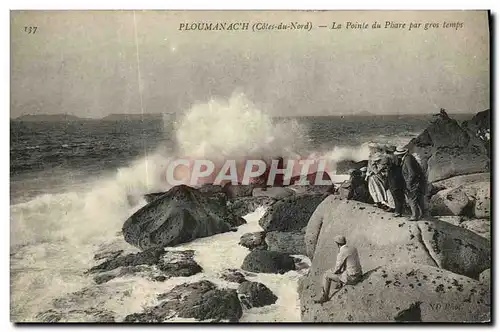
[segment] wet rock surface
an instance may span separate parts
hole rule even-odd
[[[306,255],[306,249],[304,237],[305,237],[305,232],[303,231],[281,232],[275,231],[265,233],[265,242],[269,250],[284,253],[291,254],[295,254]]]
[[[254,211],[261,206],[266,207],[270,206],[276,202],[275,198],[264,196],[258,197],[242,197],[231,200],[227,203],[228,208],[234,215],[242,217]]]
[[[88,309],[79,310],[77,309],[72,310],[54,309],[50,309],[44,312],[38,314],[36,318],[42,322],[49,323],[78,323],[76,322],[85,323],[111,323],[115,322],[114,313],[108,310],[95,308],[90,308]]]
[[[243,270],[252,272],[263,273],[277,273],[282,274],[295,269],[295,263],[292,257],[286,254],[281,253],[272,251],[264,250],[254,250],[249,253],[245,258],[241,267]]]
[[[244,270],[243,272],[237,269],[228,269],[228,270],[221,273],[220,277],[224,280],[231,282],[239,283],[240,284],[247,281]]]
[[[125,241],[143,250],[158,247],[171,246],[191,241],[195,239],[229,231],[232,227],[240,225],[245,220],[234,215],[227,210],[226,205],[214,200],[208,199],[205,194],[200,193],[197,189],[182,185],[172,188],[165,194],[137,211],[125,222],[122,229]]]
[[[94,275],[94,281],[99,284],[107,282],[115,278],[127,275],[139,275],[157,281],[162,281],[162,275],[166,279],[171,277],[186,276],[190,276],[202,271],[202,269],[194,260],[194,251],[190,250],[184,251],[166,251],[162,248],[154,248],[142,252],[113,257],[96,266],[92,267],[87,273]]]
[[[150,308],[146,308],[143,312],[129,315],[125,318],[124,322],[163,322],[173,317],[192,318],[202,321],[208,320],[215,322],[226,321],[233,322],[237,322],[242,315],[242,308],[237,293],[234,289],[221,289],[211,282],[206,280],[188,284],[183,284],[175,287],[167,293],[161,294],[158,297],[160,304]]]
[[[266,250],[268,246],[267,245],[265,240],[266,234],[266,233],[261,231],[261,232],[246,233],[242,235],[240,239],[239,244],[240,245],[247,248],[251,250],[259,249],[264,250]]]
[[[309,219],[317,207],[323,199],[323,196],[318,194],[303,194],[279,200],[271,206],[268,209],[259,221],[259,225],[267,232],[272,231],[298,231],[305,227],[308,223]]]
[[[278,298],[268,287],[261,283],[255,282],[246,281],[241,283],[237,290],[238,295],[241,302],[247,309],[254,307],[262,307],[268,305],[274,304]]]

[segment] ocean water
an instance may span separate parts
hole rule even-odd
[[[203,273],[187,278],[173,278],[164,283],[152,283],[138,277],[118,278],[97,288],[83,272],[95,264],[92,256],[104,247],[134,251],[118,234],[127,218],[145,204],[142,194],[169,189],[161,179],[165,165],[173,158],[183,156],[221,160],[232,158],[240,160],[255,158],[283,156],[312,156],[328,158],[333,170],[337,161],[348,158],[358,160],[367,159],[369,142],[404,144],[417,135],[427,126],[432,116],[305,117],[276,119],[271,117],[240,95],[224,100],[215,100],[195,105],[172,121],[108,121],[92,120],[66,123],[50,122],[11,122],[10,172],[11,284],[11,320],[16,321],[36,321],[36,314],[51,307],[51,300],[93,286],[98,294],[74,303],[74,309],[97,306],[113,311],[118,322],[128,314],[141,311],[143,307],[154,304],[155,295],[183,282],[208,279],[226,287],[238,287],[217,278],[224,268],[239,268],[248,250],[237,244],[242,233],[261,230],[257,222],[263,210],[258,210],[246,217],[248,223],[237,231],[200,239],[174,249],[195,249],[195,259],[205,269]],[[283,276],[259,274],[249,279],[265,283],[280,298],[275,305],[245,311],[241,321],[300,321],[300,314],[296,283],[302,271],[291,271]]]

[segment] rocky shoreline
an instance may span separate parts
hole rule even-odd
[[[52,308],[38,313],[37,320],[48,322],[83,321],[102,322],[164,322],[180,318],[217,322],[239,322],[245,310],[273,305],[282,300],[264,283],[253,280],[258,275],[281,275],[294,272],[301,276],[297,290],[302,322],[485,322],[491,319],[489,272],[491,267],[490,214],[491,197],[489,132],[485,126],[487,116],[482,112],[462,125],[450,118],[439,118],[406,147],[419,158],[429,177],[428,202],[431,215],[417,222],[399,218],[365,203],[347,200],[341,195],[327,192],[328,186],[303,186],[273,187],[266,190],[251,186],[224,186],[206,185],[197,189],[183,185],[174,187],[167,192],[146,194],[147,204],[127,219],[122,228],[123,239],[122,248],[104,246],[94,257],[96,264],[84,273],[93,281],[88,287],[53,301]],[[332,300],[322,304],[313,303],[321,287],[321,274],[333,265],[337,250],[332,241],[333,237],[340,234],[358,248],[364,272],[363,280],[357,285],[344,287]],[[181,248],[192,241],[238,233],[239,247],[247,250],[240,266],[225,269],[217,275],[220,281],[202,278],[207,269],[198,262],[196,250]],[[131,295],[127,285],[110,291],[109,285],[131,277],[155,283],[158,292],[152,294],[148,304],[141,303],[136,312],[118,316],[107,306],[102,294],[117,299]],[[259,208],[265,208],[258,222],[261,230],[241,233],[247,222],[243,217]],[[347,160],[342,167],[363,167],[364,161],[351,163]],[[161,285],[175,279],[180,281],[166,291]],[[186,277],[198,277],[196,281],[182,282]]]

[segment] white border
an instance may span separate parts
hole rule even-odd
[[[493,13],[498,12],[497,8],[499,1],[489,0],[480,0],[470,1],[460,0],[441,2],[434,0],[406,1],[357,1],[353,0],[336,2],[328,1],[309,0],[300,2],[259,0],[247,1],[226,1],[220,0],[202,1],[186,0],[174,2],[154,1],[147,0],[135,1],[124,0],[115,2],[99,0],[57,1],[4,1],[1,5],[6,7],[1,11],[2,23],[0,33],[3,46],[1,70],[4,78],[3,85],[2,103],[6,108],[0,131],[4,137],[0,141],[3,156],[8,156],[10,139],[9,130],[9,115],[10,111],[9,96],[9,70],[10,66],[9,55],[9,27],[10,23],[9,10],[14,9],[298,9],[435,9],[492,9]],[[9,282],[9,232],[9,180],[7,176],[9,167],[5,161],[1,165],[2,196],[2,224],[4,228],[2,232],[4,252],[0,256],[4,267],[1,281],[2,291],[0,312],[2,316],[2,330],[12,331],[15,327],[10,323]],[[373,327],[355,325],[351,328],[358,331],[368,329]],[[72,331],[76,326],[58,327],[58,331]],[[304,331],[314,329],[310,326],[295,326]],[[498,16],[495,21],[495,31],[499,34]],[[454,330],[465,327],[454,326],[442,327]],[[107,330],[111,328],[101,326],[93,328],[99,330]],[[167,325],[159,327],[177,330],[180,327],[171,327]],[[147,330],[145,326],[131,328],[135,330]],[[498,230],[499,226],[497,223],[494,237],[498,238]],[[498,118],[495,127],[495,132],[499,133]],[[272,328],[282,329],[289,327],[276,325]],[[495,206],[499,206],[499,198],[495,197]],[[38,326],[30,328],[36,331],[43,328]],[[48,325],[43,329],[51,329],[57,327]],[[429,326],[420,327],[428,330],[434,328]],[[379,326],[375,328],[387,329],[387,326]],[[495,316],[498,320],[498,310],[495,310]],[[498,165],[499,158],[495,158],[495,164]],[[409,328],[403,325],[395,328]],[[271,329],[262,325],[261,329]],[[492,109],[496,109],[496,105],[491,105]],[[211,326],[202,326],[203,330]],[[497,148],[494,155],[498,157]],[[344,325],[336,328],[344,329]],[[497,259],[491,264],[496,265]],[[114,328],[123,328],[121,325]],[[336,326],[323,326],[329,328]],[[499,306],[496,302],[495,309]],[[497,68],[494,74],[498,74]],[[496,89],[490,92],[496,93]],[[498,284],[494,290],[498,290]],[[497,55],[494,60],[498,60]]]

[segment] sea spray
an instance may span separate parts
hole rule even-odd
[[[105,243],[112,243],[111,248],[132,250],[119,233],[124,222],[129,216],[146,203],[142,197],[145,193],[169,190],[169,186],[162,179],[166,166],[174,158],[185,156],[221,161],[231,158],[242,161],[253,158],[270,159],[280,156],[287,158],[326,158],[334,165],[342,159],[362,160],[368,157],[364,145],[359,147],[337,147],[315,150],[310,146],[306,130],[295,120],[274,119],[247,100],[244,95],[236,94],[227,100],[213,100],[207,103],[195,105],[180,117],[176,125],[175,142],[171,145],[160,145],[155,152],[133,162],[129,166],[118,169],[113,176],[89,180],[90,189],[78,190],[69,187],[67,192],[40,195],[30,201],[11,206],[11,319],[18,321],[33,321],[37,312],[50,306],[50,300],[94,284],[91,278],[82,273],[94,264],[93,255]],[[266,275],[258,276],[280,297],[276,306],[286,306],[288,301],[295,298],[295,293],[285,293],[293,288],[297,274],[292,271],[281,277]],[[145,304],[142,294],[154,284],[135,278],[132,284],[133,305],[123,309],[122,314],[136,312]],[[291,311],[289,316],[278,317],[273,314],[262,316],[271,319],[295,319],[296,311]],[[254,317],[244,315],[243,320],[259,320],[257,312],[266,311],[262,309],[253,309]],[[105,306],[120,308],[122,304],[109,299]],[[216,236],[202,240],[207,242],[222,240]],[[221,250],[213,249],[213,253],[226,254]],[[163,287],[162,283],[156,283],[153,287]],[[119,287],[112,282],[109,287]]]

